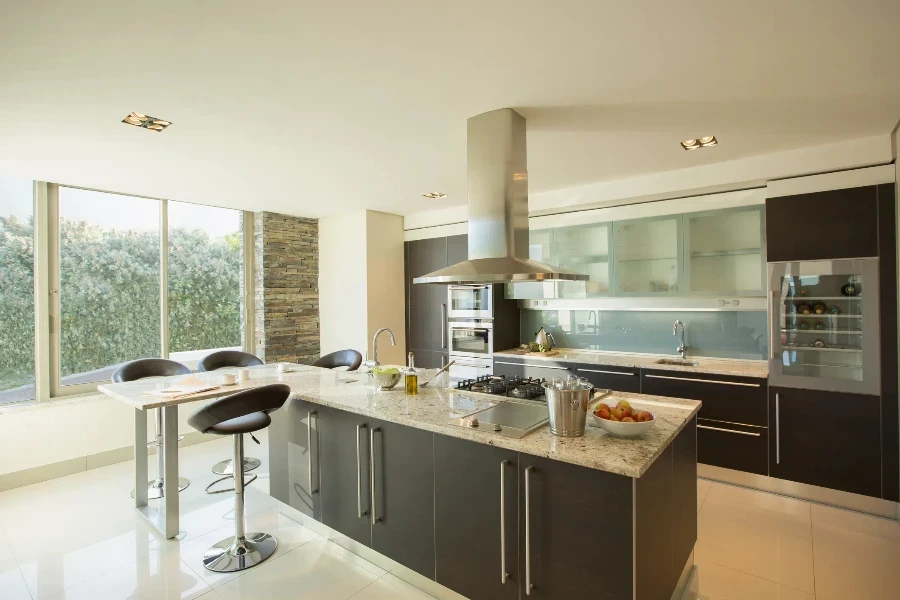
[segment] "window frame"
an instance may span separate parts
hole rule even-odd
[[[169,358],[168,301],[168,200],[164,199],[40,181],[33,183],[34,195],[34,232],[35,364],[35,400],[18,403],[41,402],[94,392],[103,381],[62,386],[60,374],[60,293],[59,187],[64,187],[160,201],[160,345],[162,358]],[[254,219],[252,211],[242,211],[240,216],[242,229],[242,302],[241,327],[242,349],[246,352],[255,353],[254,286]]]

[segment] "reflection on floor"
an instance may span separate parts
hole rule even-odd
[[[269,497],[265,439],[262,448],[251,443],[247,453],[264,459],[259,478],[247,491],[248,529],[270,532],[280,541],[274,558],[242,574],[214,574],[201,567],[201,555],[211,544],[233,532],[232,498],[228,495],[208,496],[202,490],[215,477],[208,469],[231,452],[231,438],[182,448],[181,473],[191,479],[191,486],[181,494],[183,535],[178,540],[162,541],[133,512],[130,496],[133,463],[123,463],[0,493],[0,596],[5,600],[32,599],[88,599],[92,600],[202,598],[206,600],[250,598],[272,600],[293,598],[339,600],[417,600],[433,598],[385,569],[347,551],[279,513],[277,503]],[[698,482],[699,538],[695,553],[697,568],[684,600],[814,600],[875,600],[900,598],[900,571],[895,563],[900,553],[900,523],[702,480]]]

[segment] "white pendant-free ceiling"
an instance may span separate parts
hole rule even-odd
[[[900,2],[891,0],[719,3],[576,1],[541,3],[461,0],[454,2],[351,2],[282,1],[262,4],[164,1],[153,4],[154,19],[130,19],[122,3],[105,0],[70,3],[37,1],[5,3],[0,27],[0,172],[109,190],[243,208],[319,216],[363,208],[406,214],[466,203],[466,118],[498,108],[511,106],[527,118],[529,191],[533,193],[587,183],[723,161],[774,151],[889,133],[900,116],[900,79],[894,75],[900,50]],[[158,137],[121,124],[122,116],[136,108],[178,123]],[[720,145],[702,152],[682,152],[679,143],[714,131]],[[437,200],[422,197],[434,189],[449,195]]]

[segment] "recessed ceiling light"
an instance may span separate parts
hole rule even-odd
[[[121,122],[138,127],[158,132],[162,131],[172,124],[171,122],[142,114],[141,113],[131,112]]]
[[[705,136],[696,139],[692,139],[681,142],[681,146],[686,150],[690,150],[717,145],[717,139],[713,136]]]
[[[431,199],[438,199],[448,197],[448,194],[447,194],[440,192],[428,192],[430,193],[423,194],[423,197]]]

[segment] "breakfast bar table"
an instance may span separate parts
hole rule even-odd
[[[250,374],[249,378],[231,385],[219,385],[224,373],[236,373],[238,369],[225,369],[208,373],[144,379],[130,382],[105,384],[98,387],[101,392],[134,408],[135,508],[164,538],[175,538],[179,533],[178,446],[178,407],[182,404],[207,400],[272,383],[278,383],[283,377],[278,370],[288,368],[292,370],[315,369],[311,367],[279,363],[246,368]],[[150,505],[147,492],[148,470],[148,454],[147,411],[155,408],[162,410],[162,427],[158,462],[160,469],[159,475],[163,480],[163,497],[158,509]],[[152,395],[168,388],[187,385],[203,385],[210,388],[194,394],[171,397]]]

